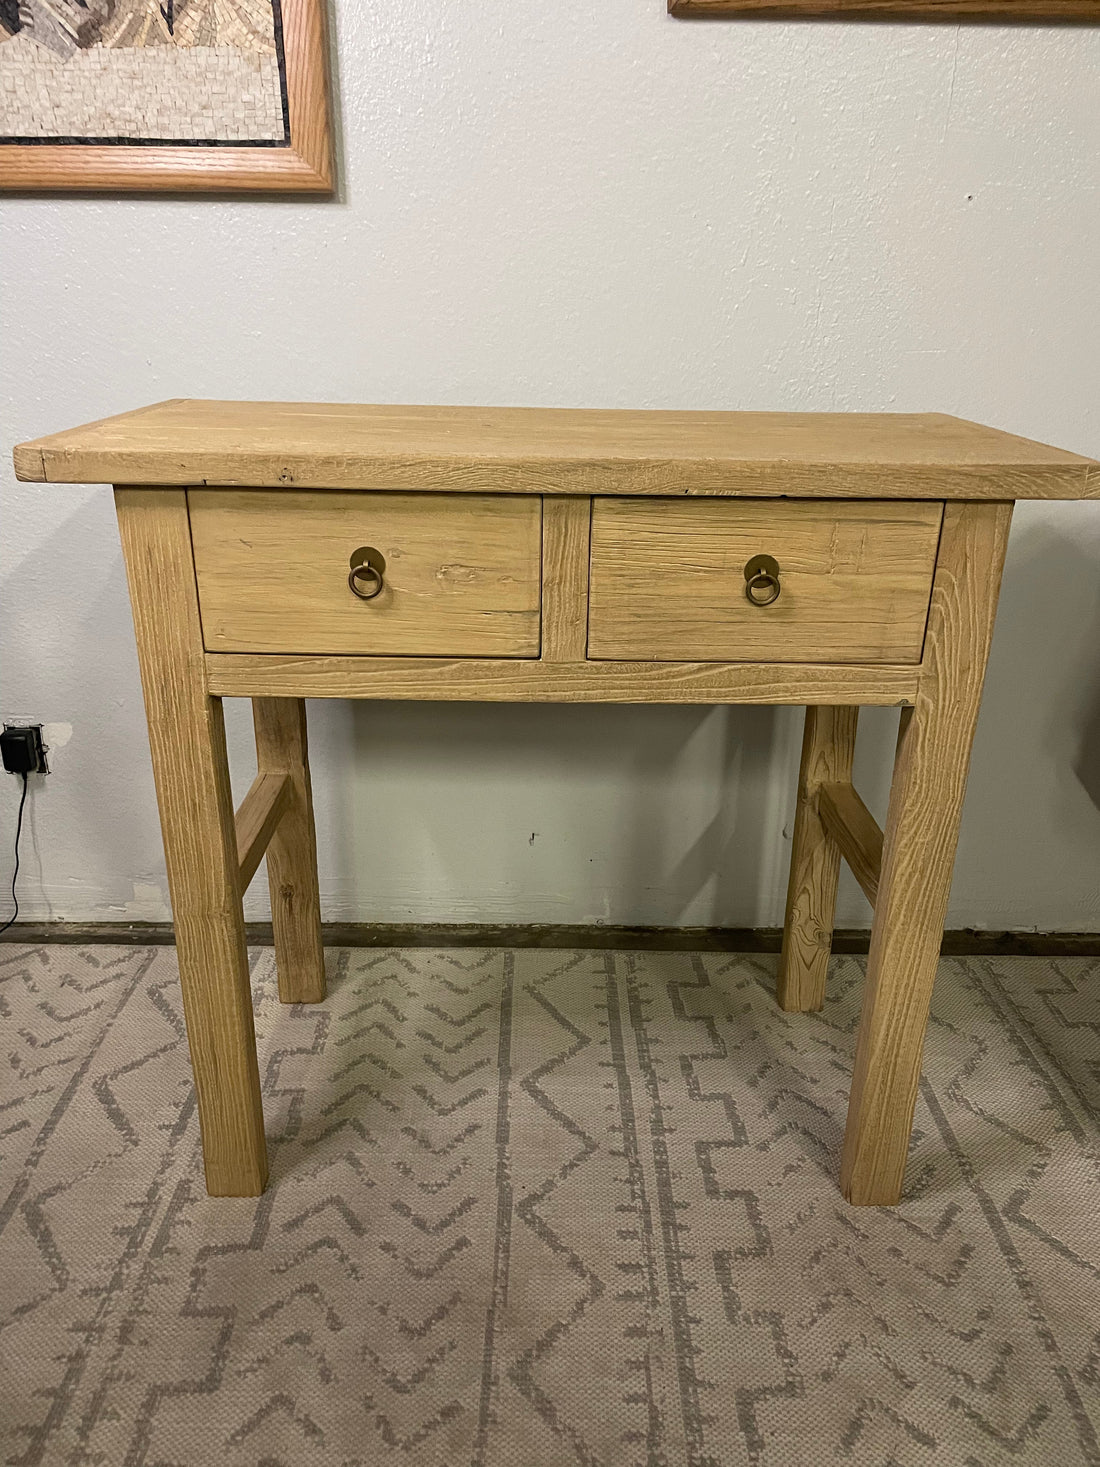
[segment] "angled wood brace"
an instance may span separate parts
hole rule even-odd
[[[878,893],[883,847],[883,833],[850,781],[822,783],[818,792],[818,810],[821,821],[829,835],[835,842],[870,903],[874,906]]]
[[[289,773],[281,771],[259,772],[235,814],[235,827],[241,892],[247,888],[257,869],[277,826],[290,807],[293,796],[293,785]]]

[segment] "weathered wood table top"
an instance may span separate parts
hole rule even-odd
[[[733,412],[393,406],[174,399],[22,444],[15,451],[16,474],[23,480],[56,482],[428,490],[554,494],[670,494],[962,499],[1085,498],[1100,496],[1100,462],[943,414]]]

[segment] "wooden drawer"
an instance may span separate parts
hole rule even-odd
[[[920,661],[943,507],[935,502],[859,502],[602,498],[593,501],[588,656],[597,659],[865,663],[915,663]],[[780,594],[770,605],[754,605],[747,599],[744,566],[759,553],[778,561]]]
[[[191,490],[188,497],[204,643],[209,651],[323,654],[390,654],[456,657],[538,657],[540,616],[541,505],[537,498],[465,494],[218,491]],[[352,552],[369,545],[386,559],[382,591],[372,599],[360,600],[347,583]]]

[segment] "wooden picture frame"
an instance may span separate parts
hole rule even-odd
[[[790,19],[828,18],[837,19],[961,21],[966,19],[1036,23],[1063,21],[1100,24],[1100,0],[668,0],[669,15],[682,18],[724,17]]]
[[[265,192],[328,195],[334,190],[333,139],[327,69],[324,0],[274,0],[275,23],[281,30],[280,64],[286,141],[233,144],[80,141],[50,142],[0,141],[0,189],[8,191],[197,192]]]

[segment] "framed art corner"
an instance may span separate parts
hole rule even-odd
[[[0,188],[9,192],[125,192],[262,193],[330,196],[334,189],[334,150],[324,0],[250,0],[231,11],[210,0],[43,0],[25,0],[0,28]],[[70,26],[52,24],[66,5],[80,8]]]

